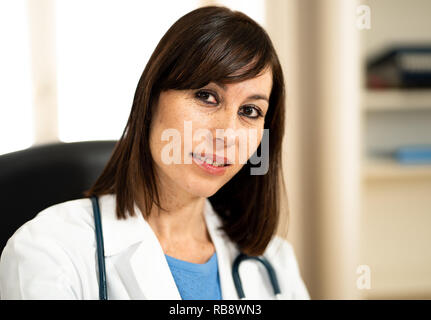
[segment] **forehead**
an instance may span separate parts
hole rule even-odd
[[[231,92],[235,91],[237,93],[241,91],[248,93],[264,94],[269,97],[272,87],[272,72],[270,68],[268,68],[263,71],[256,77],[232,83],[223,83],[215,81],[214,82],[226,91]]]

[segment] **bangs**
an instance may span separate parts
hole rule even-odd
[[[204,24],[191,27],[179,37],[182,41],[176,44],[177,52],[181,52],[181,55],[175,53],[171,54],[172,59],[165,64],[166,68],[161,72],[161,79],[165,80],[159,83],[160,90],[175,89],[180,90],[201,88],[213,80],[222,83],[232,83],[254,78],[269,66],[272,67],[271,49],[272,45],[269,38],[264,29],[255,23],[250,23],[248,17],[237,11],[235,19],[229,18],[212,17]],[[177,23],[181,25],[181,18]]]

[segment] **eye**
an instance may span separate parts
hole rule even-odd
[[[203,90],[199,90],[201,91],[196,92],[195,96],[200,100],[206,103],[212,104],[213,105],[218,104],[218,100],[216,94],[209,91]]]
[[[255,106],[251,105],[241,106],[239,114],[244,115],[249,118],[254,119],[256,119],[260,117],[263,117],[262,111],[258,108]]]

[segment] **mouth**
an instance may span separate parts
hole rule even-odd
[[[215,175],[220,175],[224,174],[227,168],[232,165],[229,160],[225,157],[220,157],[215,155],[209,154],[196,154],[192,152],[190,154],[197,165],[201,168],[208,173]]]

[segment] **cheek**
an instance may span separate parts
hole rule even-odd
[[[187,107],[174,101],[165,101],[163,100],[159,107],[152,120],[150,132],[150,148],[154,159],[156,160],[161,158],[161,150],[169,143],[173,140],[172,136],[174,133],[176,137],[183,137],[184,125],[184,119],[185,121]],[[169,140],[161,140],[164,135]],[[182,145],[177,147],[182,148]]]
[[[246,159],[249,159],[257,149],[262,141],[262,139],[264,131],[264,124],[262,123],[262,124],[257,126],[254,128],[249,129],[247,138],[247,142],[248,148],[247,147],[248,153],[248,158]]]

